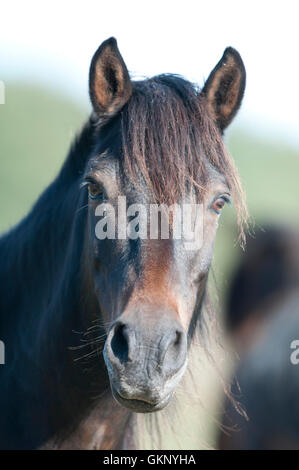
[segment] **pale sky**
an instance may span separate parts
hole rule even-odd
[[[268,135],[299,143],[299,27],[299,0],[270,1],[264,0],[241,1],[231,0],[214,1],[174,0],[104,0],[66,1],[0,0],[0,80],[33,80],[68,94],[86,104],[88,99],[87,90],[88,71],[91,57],[101,42],[111,36],[115,36],[122,54],[130,72],[137,77],[169,72],[177,73],[202,85],[211,70],[218,61],[226,46],[234,46],[240,53],[247,69],[247,89],[242,109],[236,121],[240,124],[245,124],[257,132],[266,130]]]

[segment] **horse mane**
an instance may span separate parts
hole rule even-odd
[[[212,166],[224,176],[231,191],[236,207],[240,232],[240,241],[245,241],[245,234],[247,215],[245,199],[238,174],[233,162],[224,147],[221,135],[214,122],[208,112],[205,100],[200,94],[196,86],[177,75],[164,74],[146,80],[133,82],[133,92],[131,98],[120,113],[122,148],[122,159],[123,171],[136,185],[141,177],[158,203],[172,204],[179,200],[186,190],[194,189],[200,200],[209,182],[209,167]]]

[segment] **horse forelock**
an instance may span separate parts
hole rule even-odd
[[[213,119],[209,114],[205,100],[195,85],[176,75],[169,74],[133,82],[133,92],[131,98],[116,117],[102,126],[100,136],[103,149],[108,148],[119,153],[120,167],[123,174],[130,179],[133,184],[146,186],[157,203],[173,204],[181,199],[187,192],[194,191],[200,201],[209,184],[211,168],[215,168],[225,179],[231,191],[236,207],[241,239],[244,239],[244,230],[247,224],[247,210],[244,196],[237,171],[223,144],[222,137]]]

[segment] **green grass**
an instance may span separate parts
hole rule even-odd
[[[67,151],[76,131],[80,128],[86,114],[84,110],[70,101],[41,88],[26,85],[8,84],[6,86],[6,104],[0,106],[0,215],[0,231],[6,230],[12,226],[27,213],[33,203],[42,191],[53,179],[66,156]]]

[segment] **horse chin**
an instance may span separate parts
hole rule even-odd
[[[167,406],[172,396],[172,392],[156,403],[152,403],[145,401],[137,399],[131,399],[125,398],[119,394],[113,385],[111,385],[112,393],[114,398],[119,404],[128,409],[134,412],[139,413],[150,413],[162,410],[164,408]]]

